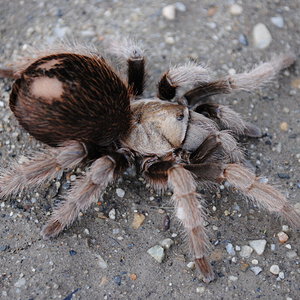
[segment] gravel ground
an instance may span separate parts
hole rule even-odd
[[[172,209],[168,194],[160,196],[151,191],[143,180],[128,173],[105,193],[101,203],[96,204],[70,228],[56,239],[49,241],[42,240],[39,231],[48,218],[54,204],[68,188],[80,170],[73,170],[49,184],[4,202],[0,201],[0,299],[233,299],[278,299],[295,300],[300,298],[299,233],[282,226],[287,224],[247,203],[237,194],[225,189],[212,193],[205,192],[209,217],[208,231],[212,244],[211,259],[218,278],[209,285],[204,284],[196,271],[186,266],[191,262],[180,227],[172,217]],[[172,64],[184,63],[193,60],[206,64],[218,75],[242,71],[278,53],[292,50],[299,55],[300,43],[299,27],[300,21],[300,4],[298,0],[274,1],[239,1],[233,7],[234,1],[183,1],[176,4],[176,14],[161,9],[173,2],[132,0],[128,1],[83,0],[67,1],[4,0],[1,4],[0,19],[0,63],[15,62],[19,56],[27,55],[30,45],[39,48],[45,44],[55,45],[59,38],[77,41],[84,44],[93,43],[99,50],[107,40],[129,35],[143,41],[148,57],[149,78],[145,96],[155,96],[155,85],[161,73]],[[286,194],[290,201],[299,209],[300,183],[300,101],[300,72],[299,56],[296,65],[284,72],[268,86],[252,94],[244,93],[216,97],[214,101],[231,106],[248,120],[259,126],[265,134],[260,140],[244,139],[240,141],[247,150],[246,154],[259,175],[265,176]],[[8,99],[12,81],[5,79],[0,81],[0,165],[6,167],[13,158],[43,147],[19,128],[8,107]],[[163,263],[157,263],[146,251],[166,238],[171,238],[175,243],[167,250]],[[262,240],[263,254],[247,253],[250,240]],[[268,31],[261,29],[262,41],[253,38],[253,28],[260,23],[264,24]],[[137,213],[145,215],[145,222],[135,230],[132,226],[132,222]],[[276,234],[285,231],[290,238],[282,245]],[[171,217],[170,229],[163,227],[167,215]]]

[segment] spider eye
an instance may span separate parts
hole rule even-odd
[[[184,118],[184,114],[179,114],[181,115],[177,115],[176,119],[179,121],[183,120]]]

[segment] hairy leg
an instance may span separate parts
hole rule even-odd
[[[183,165],[179,165],[172,161],[159,161],[152,164],[144,170],[144,175],[148,178],[154,187],[160,189],[169,186],[173,191],[172,201],[174,202],[176,215],[183,225],[188,237],[188,241],[192,255],[193,255],[197,266],[204,276],[204,281],[208,283],[214,279],[214,273],[206,257],[209,243],[204,226],[205,214],[199,202],[199,195],[196,191],[196,183],[191,172],[186,169]]]
[[[238,74],[228,76],[215,81],[205,82],[201,82],[198,86],[184,94],[183,96],[191,107],[195,106],[196,104],[210,96],[218,94],[228,94],[233,92],[236,90],[243,90],[250,91],[261,87],[272,80],[277,74],[281,70],[288,67],[295,62],[295,55],[291,54],[287,54],[285,55],[280,55],[273,58],[270,62],[264,63],[255,68],[249,72]]]
[[[221,129],[228,129],[235,133],[239,135],[244,135],[252,137],[261,137],[262,134],[260,129],[256,126],[248,122],[245,122],[239,114],[227,106],[222,105],[213,103],[205,103],[201,104],[195,108],[195,112],[202,114],[209,118],[213,120],[218,124]]]
[[[94,161],[86,175],[77,181],[72,189],[71,189],[66,198],[54,211],[50,219],[44,227],[41,234],[46,238],[55,237],[65,228],[72,224],[78,216],[79,212],[88,209],[91,204],[98,199],[108,185],[113,182],[113,180],[125,170],[128,165],[128,162],[126,156],[120,153],[112,153],[114,154],[104,156]]]
[[[168,72],[164,73],[158,84],[158,97],[163,100],[169,100],[173,99],[176,95],[176,91],[178,87],[193,86],[200,83],[208,82],[210,78],[208,70],[201,66],[194,63],[188,63],[182,66],[178,66],[171,68]]]
[[[120,43],[114,42],[110,47],[112,52],[116,55],[123,58],[127,61],[128,73],[128,84],[132,89],[134,95],[140,95],[143,93],[145,81],[145,61],[144,52],[141,46],[137,43],[132,40],[126,39],[121,39]]]
[[[85,146],[81,143],[75,141],[71,141],[60,147],[47,149],[43,152],[37,152],[34,156],[25,159],[25,162],[15,162],[7,169],[2,169],[0,173],[0,197],[6,197],[10,195],[15,195],[20,192],[35,185],[39,185],[54,178],[65,168],[72,168],[76,166],[86,158],[87,154]]]

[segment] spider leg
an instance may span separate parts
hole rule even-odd
[[[123,39],[120,43],[114,42],[110,47],[112,52],[116,55],[123,58],[127,60],[127,66],[128,84],[132,90],[134,95],[138,96],[142,94],[144,90],[145,80],[145,62],[144,51],[140,45],[134,41],[129,39]]]
[[[6,197],[10,195],[14,195],[34,185],[39,185],[54,178],[65,168],[72,168],[79,164],[87,155],[86,149],[84,145],[75,141],[71,141],[58,148],[51,148],[44,152],[39,152],[31,158],[26,158],[25,162],[14,162],[9,168],[5,170],[2,169],[0,173],[0,197]]]
[[[207,82],[201,82],[198,86],[184,94],[183,96],[191,107],[195,106],[196,104],[210,96],[218,94],[228,94],[233,92],[236,90],[243,90],[250,91],[258,88],[263,86],[267,83],[271,81],[277,74],[281,70],[288,67],[294,63],[295,59],[295,55],[291,54],[285,54],[274,57],[270,62],[268,62],[260,65],[249,72],[242,73],[228,76],[215,81]]]
[[[171,161],[159,161],[150,166],[145,173],[146,177],[151,178],[152,184],[158,182],[153,186],[162,185],[168,185],[173,191],[172,201],[174,202],[175,206],[176,215],[183,225],[188,237],[188,242],[196,264],[204,276],[204,281],[208,283],[214,280],[214,273],[206,257],[208,248],[210,243],[204,227],[205,214],[199,202],[200,197],[196,190],[196,183],[191,172],[185,169],[183,165],[178,165]]]
[[[71,225],[77,217],[80,211],[84,211],[88,209],[91,204],[98,199],[108,185],[128,167],[128,161],[126,156],[120,153],[112,153],[112,154],[104,156],[94,161],[91,166],[85,177],[83,177],[77,181],[66,197],[65,201],[54,210],[50,219],[41,231],[44,238],[49,238],[57,236],[63,229]]]
[[[213,119],[219,126],[222,129],[228,129],[235,133],[239,135],[244,135],[252,137],[261,137],[262,134],[260,129],[252,123],[245,122],[239,114],[227,106],[222,105],[213,103],[205,103],[201,104],[195,108],[195,112],[202,114],[209,118]]]
[[[176,91],[178,87],[193,86],[202,82],[207,82],[210,78],[208,70],[202,66],[194,63],[188,63],[181,66],[177,66],[170,69],[170,70],[163,74],[158,84],[158,98],[165,100],[169,100],[173,99],[176,95]]]

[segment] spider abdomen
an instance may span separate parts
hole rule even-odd
[[[126,134],[130,125],[131,116],[130,107],[130,94],[128,88],[110,67],[103,58],[94,55],[88,56],[66,53],[48,56],[38,59],[23,71],[13,85],[10,101],[10,107],[21,125],[35,138],[51,146],[56,146],[68,140],[75,140],[85,142],[89,142],[103,146],[108,145]]]

